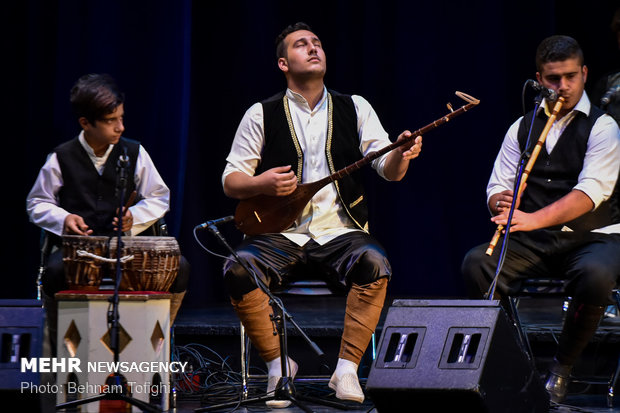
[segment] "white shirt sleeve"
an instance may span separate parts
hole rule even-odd
[[[368,101],[362,97],[357,95],[351,95],[357,114],[357,126],[360,139],[360,152],[365,156],[372,152],[377,151],[391,144],[388,134],[383,127],[376,113]],[[376,170],[379,175],[385,179],[384,170],[385,162],[388,154],[385,154],[380,157],[372,161],[371,165]]]
[[[261,154],[265,137],[264,135],[263,108],[261,103],[255,103],[245,113],[237,129],[231,148],[229,155],[226,159],[227,163],[222,176],[222,185],[229,174],[233,172],[243,172],[252,177],[261,159]]]
[[[611,196],[618,178],[620,167],[620,131],[617,124],[613,118],[608,115],[603,115],[597,119],[593,127],[588,141],[583,168],[578,178],[578,184],[573,188],[584,192],[592,200],[596,208]]]
[[[161,177],[149,155],[142,145],[140,145],[138,159],[137,157],[134,179],[139,200],[136,204],[129,208],[134,218],[134,223],[131,230],[131,235],[137,235],[146,229],[166,214],[169,209],[170,195],[169,189]]]
[[[55,153],[51,153],[42,167],[32,188],[27,197],[26,204],[26,208],[31,222],[40,227],[48,231],[57,235],[61,235],[63,231],[64,222],[69,213],[58,205],[57,195],[63,183],[60,167]]]
[[[517,168],[521,155],[518,139],[518,130],[522,117],[511,125],[506,134],[494,165],[487,187],[487,204],[489,198],[493,195],[501,192],[505,190],[513,190]]]

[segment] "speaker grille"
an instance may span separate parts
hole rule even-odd
[[[518,344],[516,331],[497,301],[477,300],[399,300],[388,311],[380,340],[378,356],[371,368],[367,383],[368,394],[380,412],[392,412],[409,403],[413,403],[424,411],[442,411],[513,412],[520,411],[535,412],[548,410],[549,400],[541,381],[523,350]]]

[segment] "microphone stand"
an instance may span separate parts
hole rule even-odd
[[[521,179],[527,162],[531,156],[531,152],[530,147],[531,137],[534,121],[542,101],[542,93],[540,93],[534,99],[535,105],[524,151],[519,162],[516,173],[516,179],[513,191],[513,197],[507,222],[505,226],[505,230],[497,266],[493,280],[485,296],[489,300],[495,299],[495,291],[499,276],[504,262],[508,244],[511,224],[521,184]]]
[[[542,91],[534,99],[535,105],[529,129],[524,152],[522,153],[516,173],[516,178],[510,210],[506,225],[498,262],[493,280],[485,296],[486,299],[490,300],[497,299],[495,290],[504,262],[509,242],[510,228],[514,211],[516,207],[517,197],[520,190],[522,176],[526,165],[531,156],[530,144],[534,121],[542,101]],[[516,306],[510,299],[509,308],[505,308],[510,311],[510,317],[514,325],[522,347],[530,362],[533,363],[531,356],[532,352],[527,338],[524,332],[519,318],[517,314]]]
[[[121,260],[122,248],[122,218],[124,214],[124,202],[129,164],[129,160],[126,147],[123,147],[124,152],[119,158],[117,166],[118,175],[117,188],[117,192],[120,203],[117,216],[117,228],[116,232],[117,242],[117,253],[114,292],[112,296],[108,299],[112,305],[112,309],[107,312],[107,321],[110,326],[109,330],[110,338],[110,346],[113,351],[113,362],[119,363],[120,344],[119,325],[119,293],[120,283],[122,276]],[[104,400],[110,400],[123,401],[140,409],[144,412],[161,413],[161,408],[129,396],[128,384],[126,378],[117,371],[107,377],[106,381],[107,389],[108,390],[96,396],[72,401],[56,405],[56,410],[67,409],[84,404]],[[122,389],[122,391],[117,391],[117,389]]]
[[[301,400],[345,410],[353,408],[344,404],[303,395],[296,393],[293,383],[293,378],[289,376],[286,324],[287,320],[291,323],[318,356],[322,357],[324,353],[306,334],[293,319],[291,315],[286,311],[282,302],[279,298],[275,297],[266,284],[245,261],[236,252],[227,242],[221,234],[214,223],[206,225],[207,228],[231,254],[235,259],[253,278],[256,284],[269,298],[269,303],[273,310],[271,317],[279,337],[281,365],[281,376],[273,395],[259,396],[238,401],[214,405],[195,409],[194,412],[203,412],[253,403],[274,400],[288,400],[307,413],[313,413],[312,409],[301,403]],[[199,225],[195,228],[204,227],[203,225]]]

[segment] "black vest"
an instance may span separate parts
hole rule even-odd
[[[115,233],[112,226],[113,218],[120,203],[117,192],[117,166],[119,157],[123,152],[122,147],[125,146],[130,160],[130,164],[127,173],[127,187],[125,191],[125,200],[135,188],[134,178],[136,161],[139,153],[139,142],[123,138],[113,148],[105,164],[102,175],[99,175],[87,153],[77,138],[57,146],[54,150],[61,169],[63,184],[58,194],[59,206],[71,213],[82,216],[86,223],[93,231],[93,235],[111,236]]]
[[[287,116],[284,105],[285,92],[282,92],[262,102],[264,119],[265,142],[262,151],[261,160],[256,170],[256,175],[275,167],[290,164],[297,177],[301,183],[303,164],[303,153],[294,131],[292,121]],[[357,131],[357,115],[354,104],[350,96],[329,90],[330,107],[328,110],[332,128],[331,138],[328,130],[325,150],[325,154],[331,174],[361,159],[362,155],[359,150],[359,135]],[[361,175],[353,173],[334,182],[340,200],[348,215],[360,229],[367,230],[368,213]]]
[[[595,106],[591,106],[590,115],[587,116],[581,112],[577,111],[574,118],[564,131],[550,155],[547,151],[544,144],[527,180],[527,187],[522,196],[520,209],[526,212],[533,212],[554,202],[569,193],[578,181],[578,177],[583,167],[589,137],[594,123],[604,113]],[[587,213],[573,221],[564,224],[574,231],[588,231],[606,226],[620,221],[620,214],[618,200],[618,182],[611,198],[600,204],[596,210]],[[540,110],[534,120],[530,141],[530,152],[536,143],[548,119],[544,111]],[[531,110],[523,119],[518,129],[518,139],[521,151],[524,151],[533,113]],[[562,225],[549,229],[560,229]]]

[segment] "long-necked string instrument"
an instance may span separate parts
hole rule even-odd
[[[518,193],[516,196],[516,200],[520,199],[524,189],[524,185],[527,180],[537,158],[546,140],[548,133],[556,119],[559,112],[560,111],[565,100],[563,97],[559,97],[556,102],[550,117],[548,119],[542,132],[541,133],[523,172],[521,178]],[[502,224],[498,225],[494,235],[486,251],[486,255],[491,256],[504,228]],[[517,204],[513,202],[509,210],[510,215],[512,212],[512,205]]]
[[[293,193],[283,196],[258,195],[241,201],[236,208],[235,221],[238,229],[247,235],[254,235],[266,233],[275,233],[280,232],[290,227],[302,212],[304,207],[317,192],[326,185],[339,179],[361,168],[375,159],[447,122],[451,119],[479,104],[479,100],[457,90],[456,95],[468,103],[454,111],[448,103],[451,112],[439,119],[413,132],[409,138],[401,139],[377,151],[370,153],[356,162],[320,180],[310,183],[298,184]]]

